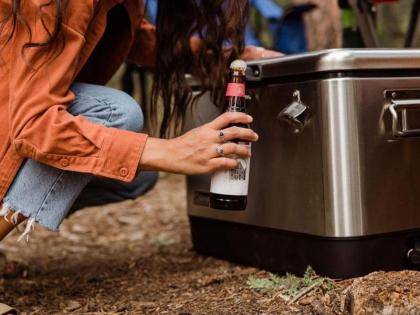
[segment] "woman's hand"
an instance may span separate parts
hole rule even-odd
[[[271,50],[266,49],[262,47],[253,46],[249,45],[251,46],[246,46],[244,51],[241,56],[242,59],[246,61],[254,60],[259,59],[272,58],[279,57],[283,56],[283,54],[279,52]]]
[[[250,156],[250,149],[248,145],[242,145],[227,141],[238,139],[254,142],[259,138],[256,133],[250,129],[237,127],[227,127],[232,124],[248,124],[252,122],[252,117],[243,113],[228,112],[221,115],[211,122],[202,126],[196,128],[176,138],[168,140],[153,138],[148,139],[140,162],[139,169],[144,170],[155,170],[192,175],[195,174],[204,174],[220,170],[233,169],[238,166],[238,160],[228,156],[235,155],[241,158],[246,158]],[[217,151],[218,145],[223,147],[223,157]],[[223,130],[224,138],[220,137],[220,130]]]

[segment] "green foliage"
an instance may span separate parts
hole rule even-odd
[[[257,290],[266,291],[276,290],[280,287],[282,282],[280,278],[272,274],[271,274],[269,278],[257,278],[253,276],[250,276],[247,281],[247,284],[249,288]]]
[[[331,279],[327,278],[319,277],[309,265],[305,272],[303,277],[298,277],[294,275],[288,273],[282,277],[276,276],[278,275],[271,274],[266,278],[257,278],[253,276],[250,276],[247,281],[247,284],[250,289],[256,290],[263,293],[273,293],[281,291],[291,297],[295,296],[302,290],[306,288],[311,286],[315,286],[319,287],[325,284],[328,289],[333,289],[334,283]]]

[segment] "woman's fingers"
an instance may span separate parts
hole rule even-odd
[[[237,123],[236,124],[240,123],[244,124],[248,124],[252,122],[252,117],[244,113],[236,112],[227,112],[219,116],[211,122],[209,124],[210,127],[216,130],[220,130],[226,128],[228,125]]]
[[[245,61],[261,59],[268,58],[272,58],[284,56],[285,55],[281,53],[276,51],[266,49],[262,47],[252,46],[253,45],[250,45],[246,46],[244,51],[241,56],[241,59],[245,60]]]
[[[248,128],[243,128],[234,126],[229,128],[225,129],[222,130],[223,134],[223,138],[222,139],[219,135],[219,140],[224,141],[229,141],[237,139],[246,140],[244,141],[254,142],[258,140],[258,135],[252,130]]]
[[[228,157],[234,155],[241,158],[246,158],[250,157],[251,153],[250,152],[250,147],[247,145],[243,145],[230,142],[231,143],[220,144],[216,146],[215,147],[212,153],[214,157],[219,157],[226,156]]]
[[[209,161],[210,167],[210,172],[213,172],[221,170],[228,170],[235,169],[238,165],[239,162],[237,160],[225,157],[219,157],[221,158],[216,158],[212,159]]]
[[[194,175],[211,173],[215,171],[233,169],[237,167],[238,163],[237,159],[247,159],[250,155],[250,146],[245,144],[239,144],[234,141],[236,139],[246,142],[252,142],[257,140],[258,136],[251,130],[247,128],[235,127],[235,125],[246,125],[252,123],[252,117],[244,113],[232,112],[223,114],[208,124],[193,129],[181,136],[168,140],[149,138],[142,156],[141,167],[150,170],[155,169],[169,172]]]

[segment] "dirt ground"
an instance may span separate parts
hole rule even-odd
[[[18,272],[0,280],[0,301],[14,306],[24,314],[173,314],[181,315],[210,314],[420,314],[420,273],[407,271],[398,273],[375,273],[363,278],[336,282],[330,287],[323,285],[301,291],[302,296],[292,301],[279,290],[254,290],[248,283],[249,277],[262,278],[270,276],[267,272],[199,255],[193,251],[190,239],[185,203],[185,182],[183,176],[165,175],[154,190],[136,200],[82,210],[74,215],[63,224],[60,233],[55,233],[36,227],[28,246],[23,243],[16,244],[17,233],[8,238],[0,248],[9,258],[18,261]]]

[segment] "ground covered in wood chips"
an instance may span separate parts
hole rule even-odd
[[[63,224],[60,233],[53,233],[37,227],[31,238],[29,247],[22,243],[16,244],[17,233],[8,238],[0,248],[10,259],[18,262],[17,271],[0,280],[0,301],[12,305],[25,314],[174,314],[180,315],[197,314],[420,314],[420,273],[414,272],[386,273],[375,273],[363,278],[333,282],[311,275],[305,287],[295,287],[295,292],[291,292],[280,279],[258,269],[241,266],[197,254],[192,249],[185,206],[185,182],[182,176],[164,175],[154,190],[136,200],[82,210],[74,215]]]

